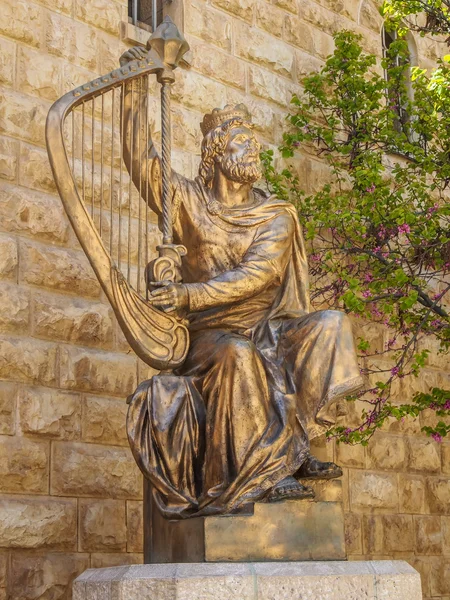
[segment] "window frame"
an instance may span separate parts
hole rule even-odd
[[[398,34],[396,30],[388,31],[383,23],[381,31],[382,51],[383,60],[386,58],[390,45],[398,39]],[[405,82],[405,87],[408,98],[412,102],[414,98],[411,76],[412,56],[411,48],[409,39],[407,37],[406,41],[408,46],[408,55],[407,79]],[[401,105],[393,109],[397,115],[398,129],[399,132],[405,132],[405,127],[408,122],[410,122],[410,117],[406,109]],[[400,67],[401,65],[400,57],[396,54],[395,59],[395,66]],[[388,74],[385,68],[383,69],[385,81],[388,82]],[[388,99],[388,93],[386,89],[386,96]],[[388,43],[386,38],[391,38]]]
[[[151,8],[151,23],[141,19],[142,15],[141,12],[142,4],[142,0],[128,0],[128,17],[133,26],[142,28],[151,32],[155,30],[164,17],[164,0],[150,0]],[[162,18],[158,19],[159,14]]]
[[[146,46],[148,39],[153,31],[152,27],[145,23],[138,21],[136,25],[132,23],[132,18],[127,16],[127,20],[121,23],[121,40],[132,45]],[[177,26],[180,31],[184,32],[184,0],[163,0],[162,5],[162,19],[168,14]],[[180,64],[185,66],[189,64],[190,59],[186,55]]]

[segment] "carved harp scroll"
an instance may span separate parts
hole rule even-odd
[[[144,362],[156,369],[171,369],[180,366],[186,357],[189,342],[188,331],[180,320],[151,306],[148,302],[145,268],[154,256],[158,232],[156,224],[146,202],[142,198],[141,167],[138,176],[129,173],[124,165],[122,139],[124,134],[123,101],[126,85],[131,94],[132,109],[139,97],[145,96],[145,110],[139,112],[139,127],[148,134],[150,106],[149,95],[150,76],[162,72],[164,65],[157,53],[151,49],[145,59],[133,61],[66,94],[51,107],[47,118],[46,135],[48,153],[55,181],[64,207],[77,236],[114,311],[123,332],[131,347]],[[139,149],[139,160],[146,160],[146,147]]]

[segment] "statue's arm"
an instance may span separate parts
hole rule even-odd
[[[240,264],[232,270],[227,271],[204,283],[197,283],[185,284],[189,295],[189,312],[196,312],[219,306],[223,306],[247,299],[259,293],[273,283],[281,281],[292,251],[292,244],[295,228],[291,215],[285,212],[263,225]]]
[[[162,213],[162,186],[161,163],[160,158],[153,143],[147,110],[146,85],[137,80],[125,84],[122,99],[122,116],[121,127],[123,154],[123,160],[135,186],[140,192],[143,199],[159,217]],[[145,49],[140,47],[135,47],[125,52],[120,59],[121,66],[132,60],[145,57],[147,53]],[[172,201],[176,189],[192,183],[172,170],[171,185],[171,195]]]
[[[123,160],[136,188],[141,191],[141,196],[149,205],[152,210],[160,216],[162,212],[161,171],[160,159],[153,143],[150,124],[146,118],[146,101],[144,93],[136,83],[130,83],[125,86],[122,99],[123,103],[122,112],[123,117],[122,130]]]

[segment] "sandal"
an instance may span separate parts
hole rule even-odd
[[[342,468],[332,462],[323,462],[311,455],[310,454],[294,475],[296,479],[331,479],[343,476]]]
[[[305,486],[300,483],[292,476],[288,476],[275,485],[268,493],[264,499],[264,501],[269,503],[278,502],[286,500],[292,500],[309,499],[314,498],[315,494],[312,488]]]

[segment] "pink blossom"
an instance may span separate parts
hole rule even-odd
[[[372,183],[370,187],[366,188],[366,192],[371,193],[373,193],[375,191],[376,187],[374,183]]]
[[[404,225],[398,226],[398,233],[401,234],[406,234],[410,233],[411,230],[409,225],[406,223],[402,224]]]
[[[394,376],[398,375],[400,368],[396,366],[391,369],[391,373],[393,377]]]
[[[362,292],[362,296],[365,298],[369,298],[373,295],[372,294],[370,290],[365,290]]]
[[[320,254],[314,254],[310,255],[310,260],[314,262],[320,261]]]
[[[365,283],[369,283],[373,281],[373,275],[369,272],[364,275],[364,281]]]
[[[439,443],[442,442],[442,436],[438,433],[432,433],[431,436],[435,441]]]
[[[373,413],[369,415],[366,422],[367,422],[368,426],[369,425],[374,423],[376,419],[376,417]]]
[[[381,247],[379,246],[376,247],[372,250],[376,253],[379,253],[381,251]]]

